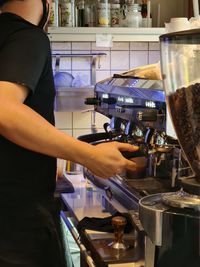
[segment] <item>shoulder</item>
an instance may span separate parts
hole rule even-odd
[[[17,40],[21,42],[28,43],[29,43],[33,46],[37,46],[38,44],[42,46],[42,47],[46,47],[46,48],[50,47],[49,40],[47,36],[43,31],[43,30],[37,27],[26,27],[28,28],[23,28],[18,30],[12,34],[12,36],[8,39]]]

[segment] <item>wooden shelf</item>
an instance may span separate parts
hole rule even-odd
[[[124,27],[118,28],[100,28],[96,27],[92,28],[86,27],[77,28],[79,27],[74,28],[60,27],[49,27],[48,32],[48,34],[50,41],[59,42],[67,41],[70,42],[70,41],[77,42],[96,42],[96,39],[97,35],[107,34],[112,35],[112,39],[114,42],[118,42],[122,41],[126,42],[158,42],[159,40],[159,36],[165,33],[165,28],[122,28]]]

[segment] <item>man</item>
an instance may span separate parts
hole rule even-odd
[[[0,168],[1,172],[0,177],[0,267],[62,267],[63,263],[61,247],[53,216],[53,193],[55,188],[56,166],[56,158],[67,159],[84,165],[95,174],[103,178],[109,177],[126,169],[135,169],[134,163],[123,158],[120,151],[134,151],[138,148],[129,145],[116,142],[94,146],[79,141],[57,130],[54,126],[53,106],[55,93],[52,72],[51,57],[49,41],[43,30],[48,19],[50,0],[0,0],[0,5],[2,12],[0,16]]]

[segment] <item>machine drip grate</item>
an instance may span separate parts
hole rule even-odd
[[[173,190],[171,188],[170,181],[168,180],[154,178],[148,177],[149,178],[139,179],[131,179],[126,180],[127,185],[133,189],[137,190],[137,191],[146,195],[157,193],[165,192]]]

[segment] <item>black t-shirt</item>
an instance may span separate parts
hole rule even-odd
[[[52,70],[50,46],[48,38],[42,29],[30,23],[18,16],[10,13],[4,13],[0,15],[0,81],[6,81],[25,85],[30,91],[28,96],[24,103],[38,113],[53,125],[54,123],[54,116],[53,109],[55,93]],[[45,219],[46,213],[44,207],[49,206],[49,202],[53,195],[55,188],[56,166],[56,159],[48,156],[25,149],[11,142],[0,135],[0,226],[12,225],[20,225],[23,219],[23,227],[28,221],[30,225],[36,225]]]

